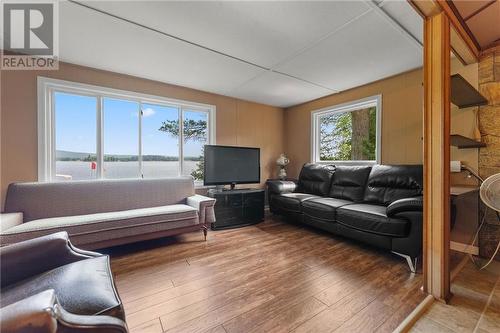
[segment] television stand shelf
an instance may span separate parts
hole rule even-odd
[[[207,192],[208,196],[217,200],[214,208],[215,210],[216,222],[212,224],[212,230],[218,230],[239,227],[256,224],[264,220],[264,215],[265,189],[238,189],[221,191],[212,189]]]

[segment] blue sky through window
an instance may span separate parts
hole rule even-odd
[[[96,114],[97,98],[94,97],[55,92],[56,141],[56,149],[73,152],[92,154],[96,154]],[[139,140],[138,136],[139,120],[138,115],[139,103],[123,100],[104,98],[103,103],[104,131],[104,154],[109,155],[137,155]],[[143,155],[179,156],[178,139],[168,133],[159,131],[163,121],[178,119],[178,109],[174,107],[147,104],[143,104],[144,113],[142,120],[142,135]],[[184,156],[199,156],[204,142],[188,142],[184,148]],[[198,112],[185,112],[185,118],[197,120],[207,120],[207,114]]]

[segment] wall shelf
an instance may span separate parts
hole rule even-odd
[[[466,80],[459,74],[451,75],[451,102],[457,106],[461,109],[475,106],[488,105],[488,100],[483,96]]]
[[[456,134],[454,134],[450,136],[450,141],[451,145],[456,147],[460,149],[477,148],[487,147],[486,146],[486,144],[464,136]]]

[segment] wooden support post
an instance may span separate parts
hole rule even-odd
[[[424,290],[439,300],[447,302],[450,296],[449,247],[450,221],[450,99],[450,26],[448,17],[443,12],[425,19],[424,34],[424,244],[424,262],[423,266],[424,278]]]

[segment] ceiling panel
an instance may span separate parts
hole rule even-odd
[[[231,92],[231,95],[240,98],[281,107],[287,107],[295,105],[334,93],[335,92],[300,80],[269,71],[253,79]]]
[[[454,0],[453,3],[459,12],[462,17],[462,18],[466,18],[484,6],[491,2],[491,0]]]
[[[60,2],[60,57],[62,61],[136,76],[216,93],[224,94],[264,71],[256,67],[159,34],[77,5],[67,2]]]
[[[474,36],[482,48],[489,46],[491,44],[500,38],[500,1],[496,1],[495,3],[489,6],[468,20],[467,19],[467,24],[472,32]]]
[[[395,20],[414,37],[421,43],[423,44],[423,20],[421,16],[411,7],[407,1],[385,1],[381,9],[385,12]]]
[[[269,68],[340,27],[353,18],[368,10],[369,6],[361,1],[302,1],[288,2],[276,1],[272,2],[250,1],[208,1],[204,2],[162,1],[88,1],[88,5],[162,31],[167,33],[262,66]]]
[[[422,52],[421,48],[388,23],[386,18],[382,17],[379,13],[373,11],[352,23],[348,27],[337,32],[319,44],[280,66],[276,70],[316,83],[334,90],[344,90],[371,82],[422,66]]]

